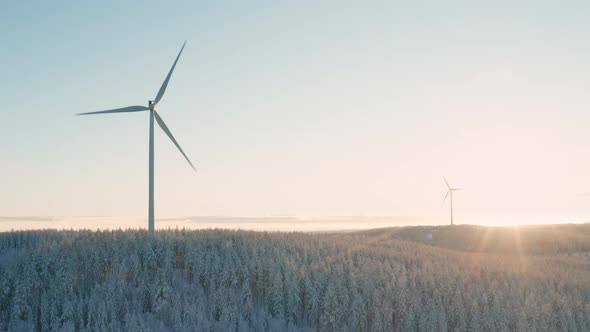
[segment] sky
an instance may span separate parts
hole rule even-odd
[[[198,170],[194,173],[162,131],[156,128],[155,159],[156,219],[189,216],[388,216],[445,220],[449,213],[443,176],[462,190],[453,194],[457,223],[584,222],[590,218],[590,180],[590,20],[589,1],[500,1],[186,1],[16,2],[5,4],[0,12],[0,91],[2,102],[0,128],[0,216],[95,216],[147,218],[149,113],[139,113],[78,117],[73,114],[146,103],[154,98],[184,40],[188,41],[158,111]]]

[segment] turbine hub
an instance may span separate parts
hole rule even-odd
[[[153,100],[149,100],[148,102],[148,106],[151,111],[154,111],[154,106],[155,108],[154,102]]]

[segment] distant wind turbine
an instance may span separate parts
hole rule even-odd
[[[132,112],[149,111],[150,116],[149,133],[149,173],[148,226],[150,232],[154,232],[154,119],[178,149],[194,170],[195,169],[192,163],[186,155],[162,119],[156,111],[155,107],[162,98],[165,92],[170,79],[186,44],[186,40],[159,90],[154,100],[148,100],[148,106],[132,106],[108,110],[84,113],[80,113],[76,115],[106,114],[107,113],[125,113]]]
[[[448,189],[448,190],[443,201],[443,203],[446,201],[447,197],[451,196],[450,197],[450,201],[451,225],[453,225],[453,191],[462,190],[459,188],[453,188],[451,187],[446,179],[447,178],[443,178]]]

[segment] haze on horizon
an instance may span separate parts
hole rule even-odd
[[[590,93],[590,46],[582,42],[590,38],[590,2],[570,1],[567,5],[546,1],[499,1],[482,5],[467,1],[441,2],[370,1],[355,5],[338,2],[255,3],[177,3],[173,6],[152,1],[126,5],[109,1],[98,4],[58,3],[10,4],[0,14],[2,111],[0,153],[0,216],[106,216],[121,218],[147,218],[147,114],[127,114],[81,120],[72,114],[145,103],[147,96],[154,96],[183,40],[189,41],[159,110],[198,170],[192,173],[165,135],[156,133],[156,218],[217,215],[230,216],[422,216],[436,220],[448,220],[448,204],[441,205],[446,190],[442,177],[463,190],[453,197],[457,223],[505,224],[510,223],[583,222],[590,219],[590,151]]]

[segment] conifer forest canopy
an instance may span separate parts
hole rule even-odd
[[[415,227],[344,233],[283,233],[218,230],[170,230],[151,233],[141,230],[95,231],[25,231],[0,233],[0,330],[5,331],[469,331],[590,331],[590,259],[583,254],[588,253],[590,226],[586,224],[536,228],[531,226],[522,230],[520,245],[504,245],[513,234],[511,229],[495,229],[487,235],[488,245],[477,247],[465,239],[486,237],[486,227]]]

